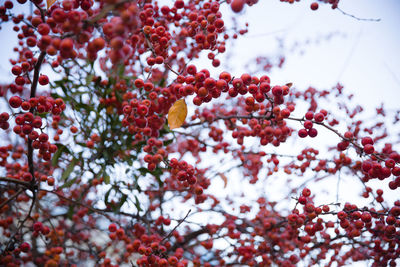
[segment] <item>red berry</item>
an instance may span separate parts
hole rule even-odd
[[[309,129],[311,129],[313,126],[313,122],[309,120],[308,120],[304,122],[304,128]]]
[[[38,80],[40,85],[47,85],[49,82],[49,80],[47,76],[45,75],[40,75],[39,80]]]
[[[73,40],[70,38],[67,38],[63,39],[60,43],[60,50],[64,51],[65,52],[70,52],[73,48]]]
[[[354,137],[352,132],[348,131],[346,133],[345,131],[344,137],[348,139],[352,139]]]
[[[304,205],[305,203],[306,205],[307,200],[305,196],[300,196],[298,200],[300,204]]]
[[[374,148],[373,145],[369,144],[366,144],[364,147],[364,152],[367,154],[372,154],[374,152]]]
[[[4,121],[2,122],[7,121],[8,121],[9,117],[9,114],[6,112],[4,112],[0,114],[0,121]]]
[[[231,4],[231,9],[236,13],[238,13],[242,11],[244,6],[245,2],[244,0],[233,0]]]
[[[47,142],[48,140],[48,135],[45,133],[41,133],[39,136],[39,141],[42,142]]]
[[[314,113],[311,111],[309,111],[305,114],[305,118],[308,120],[312,120],[314,117]]]
[[[22,72],[22,68],[19,66],[13,66],[11,71],[12,71],[13,74],[17,76],[19,76]]]
[[[108,228],[110,232],[115,232],[117,230],[117,226],[113,223],[111,224],[110,224]]]
[[[272,89],[272,94],[275,96],[281,96],[283,93],[282,87],[280,86],[274,86]]]
[[[298,133],[299,137],[304,138],[308,136],[308,133],[306,129],[300,129]]]
[[[347,149],[349,145],[349,142],[347,141],[340,141],[342,142],[338,143],[337,147],[339,151],[343,151]]]
[[[30,251],[31,247],[29,243],[25,242],[21,244],[20,247],[21,251],[26,252]]]
[[[319,6],[317,2],[313,2],[310,7],[312,8],[310,9],[314,11],[317,10]]]
[[[316,137],[318,133],[318,131],[314,128],[312,128],[308,130],[308,135],[312,138]]]
[[[364,212],[361,216],[361,220],[366,223],[371,221],[372,217],[370,213]]]
[[[316,113],[314,116],[315,121],[318,122],[322,122],[324,119],[324,115],[321,113]]]
[[[38,25],[38,32],[42,35],[48,35],[50,31],[50,27],[49,25],[45,23],[42,23]]]
[[[302,191],[302,195],[306,197],[309,197],[311,194],[311,190],[307,188],[304,188]]]
[[[39,232],[42,230],[43,226],[44,225],[40,222],[35,222],[33,225],[33,230]]]
[[[22,103],[22,99],[18,96],[13,96],[9,99],[9,103],[11,107],[16,108],[20,107]]]
[[[368,144],[373,145],[374,143],[371,137],[364,137],[361,142],[363,146],[366,146]]]

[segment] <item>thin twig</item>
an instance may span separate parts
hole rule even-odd
[[[23,189],[19,189],[19,191],[18,191],[14,194],[8,199],[4,202],[0,204],[0,210],[6,205],[14,199],[25,190]]]
[[[179,220],[177,225],[173,228],[167,236],[162,239],[160,243],[162,243],[170,238],[175,230],[183,223],[188,216],[190,214],[191,210],[189,210],[183,219]]]
[[[43,22],[47,21],[45,19],[45,12],[39,5],[36,1],[31,0],[30,2],[33,3],[40,12],[41,18]],[[32,15],[32,12],[31,13]]]
[[[19,180],[13,178],[5,177],[0,177],[0,181],[4,181],[17,184],[22,185],[28,188],[29,188],[30,184],[27,182]]]
[[[367,21],[378,22],[382,19],[379,18],[377,19],[371,18],[360,18],[348,13],[344,11],[338,7],[336,9],[340,11],[343,14],[347,16],[349,16],[357,20],[362,21]]]

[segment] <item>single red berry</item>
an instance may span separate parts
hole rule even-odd
[[[321,113],[316,113],[314,116],[315,121],[318,122],[322,122],[324,119],[324,115]]]
[[[184,7],[184,1],[180,0],[176,0],[178,1],[175,1],[175,7],[178,9],[180,9]]]
[[[6,112],[4,112],[0,114],[0,121],[4,121],[2,122],[7,121],[8,121],[9,117],[9,114]]]
[[[22,103],[22,99],[18,96],[13,96],[9,99],[9,103],[11,107],[16,108],[20,107]]]
[[[13,66],[11,71],[12,71],[13,74],[17,76],[19,76],[22,72],[22,68],[19,66]]]
[[[300,196],[298,200],[300,204],[304,205],[305,203],[306,205],[307,200],[305,196]]]
[[[312,138],[316,137],[318,133],[317,129],[313,128],[312,128],[308,130],[308,135]]]
[[[45,133],[41,133],[39,136],[39,141],[42,142],[47,142],[48,140],[48,135]]]
[[[348,139],[352,139],[354,136],[352,132],[348,131],[346,133],[345,131],[344,137]]]
[[[308,133],[306,129],[300,129],[298,132],[299,137],[304,138],[308,136]]]
[[[373,145],[369,144],[366,144],[364,147],[364,152],[367,154],[372,154],[374,152],[374,148]]]
[[[39,232],[42,230],[43,226],[42,222],[35,222],[33,225],[33,230]]]
[[[29,243],[25,242],[21,244],[20,247],[21,251],[26,252],[30,251],[31,247]]]
[[[349,145],[349,141],[342,141],[338,143],[337,147],[339,151],[343,151],[347,149]]]
[[[110,224],[108,228],[110,232],[115,232],[117,230],[117,226],[113,223],[111,224]]]
[[[245,2],[244,0],[233,0],[231,4],[231,9],[236,13],[238,13],[242,11],[244,6]]]
[[[308,120],[304,122],[304,128],[309,129],[311,129],[313,126],[313,122],[309,120]]]
[[[310,9],[314,11],[317,10],[319,6],[317,2],[313,2],[310,7],[312,8]]]
[[[302,191],[302,195],[306,197],[309,197],[311,194],[311,190],[307,188],[304,188]]]
[[[275,96],[281,96],[283,93],[282,87],[280,86],[274,86],[272,89],[272,94]]]
[[[309,111],[305,114],[305,118],[308,120],[312,120],[314,117],[314,113],[311,111]]]
[[[47,85],[49,83],[49,79],[48,79],[47,75],[40,75],[39,80],[38,80],[40,85]]]
[[[42,35],[48,35],[50,32],[50,27],[49,25],[45,23],[42,23],[38,25],[38,32]]]

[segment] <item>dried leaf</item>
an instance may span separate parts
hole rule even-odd
[[[286,86],[288,86],[290,89],[292,87],[293,83],[287,83]]]
[[[171,130],[172,129],[179,128],[184,122],[186,118],[187,114],[187,106],[184,99],[179,99],[181,100],[176,101],[173,105],[169,110],[168,115],[168,124]]]
[[[47,9],[49,9],[56,1],[57,0],[47,0]]]
[[[227,178],[223,173],[219,173],[220,176],[224,182],[224,188],[226,188],[227,184]]]

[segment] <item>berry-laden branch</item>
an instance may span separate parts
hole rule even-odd
[[[34,98],[36,96],[36,92],[39,79],[40,69],[46,55],[46,54],[47,53],[42,51],[39,56],[34,68],[33,80],[31,86],[30,94],[30,98]],[[36,181],[35,177],[35,173],[33,159],[33,154],[32,139],[28,137],[28,161],[29,171],[32,176],[31,185],[33,187]],[[33,113],[34,112],[34,108],[32,106],[29,112]]]
[[[247,11],[254,5],[261,7],[269,3],[253,0],[210,0],[142,1],[111,0],[51,1],[46,4],[35,0],[31,16],[20,14],[17,7],[31,2],[5,0],[0,5],[0,24],[11,24],[18,41],[13,49],[10,71],[14,77],[0,86],[0,93],[8,102],[0,113],[1,142],[0,151],[0,239],[1,249],[0,266],[126,266],[260,266],[343,265],[362,260],[377,265],[393,265],[399,256],[400,201],[395,193],[400,186],[400,155],[397,150],[396,124],[387,126],[385,120],[389,118],[383,106],[377,110],[378,119],[367,122],[360,119],[361,106],[356,106],[340,84],[328,91],[310,87],[303,90],[294,88],[292,83],[273,85],[267,73],[276,65],[276,72],[284,67],[285,55],[279,55],[276,60],[251,54],[249,63],[240,65],[231,61],[235,42],[251,30],[245,22]],[[350,197],[356,190],[341,195],[341,204],[334,202],[335,194],[324,182],[339,175],[341,179],[356,176],[361,182],[362,198],[358,206],[350,202]],[[319,139],[314,142],[302,142],[306,137],[315,138],[323,127],[340,138],[329,140],[329,149],[320,148]],[[311,2],[310,9],[318,13],[319,5],[328,5],[335,9],[340,1]],[[219,67],[240,66],[242,73],[219,72]],[[300,110],[307,110],[303,117],[296,117]],[[321,107],[328,102],[332,110]],[[346,132],[339,131],[339,126],[348,128]],[[282,152],[288,145],[291,153]],[[197,62],[206,67],[198,70]],[[357,153],[346,150],[353,146]],[[181,219],[181,210],[188,211]],[[233,26],[228,18],[234,16]]]

